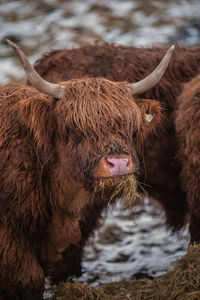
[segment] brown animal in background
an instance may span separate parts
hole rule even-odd
[[[199,202],[200,194],[200,74],[191,81],[184,85],[183,91],[177,100],[177,106],[175,112],[175,119],[176,133],[178,148],[178,157],[181,163],[182,167],[180,175],[181,184],[187,198],[190,212],[190,228],[192,235],[192,242],[199,241],[200,229],[200,206]]]
[[[176,126],[174,116],[177,98],[180,94],[183,88],[184,83],[189,81],[198,74],[200,62],[200,46],[194,47],[184,47],[176,46],[173,57],[166,71],[164,76],[157,85],[142,94],[142,97],[149,99],[158,99],[165,112],[165,121],[163,124],[163,130],[159,130],[153,137],[148,137],[145,145],[143,163],[140,164],[140,181],[147,183],[146,189],[150,196],[158,200],[162,205],[166,213],[167,224],[176,230],[181,228],[187,221],[189,214],[190,222],[191,242],[200,241],[200,228],[199,224],[200,220],[194,222],[194,206],[196,205],[195,211],[200,210],[198,193],[192,196],[190,194],[190,189],[186,190],[186,184],[182,185],[182,178],[185,177],[184,181],[192,182],[188,179],[189,173],[182,175],[184,169],[187,168],[179,157],[181,143],[178,147],[176,136]],[[58,50],[45,55],[43,58],[36,63],[35,67],[42,77],[53,82],[56,82],[73,78],[83,78],[86,76],[95,77],[102,76],[110,80],[134,82],[140,80],[149,73],[150,73],[166,51],[166,47],[140,48],[102,44],[104,45],[85,46],[78,49],[66,50]],[[96,224],[93,219],[93,215],[100,215],[104,205],[100,203],[95,203],[85,214],[81,221],[82,239],[78,246],[70,246],[63,256],[63,261],[57,264],[57,274],[58,278],[62,279],[69,274],[74,274],[79,275],[81,272],[81,259],[83,246],[90,233],[88,228],[93,229]],[[192,160],[192,150],[190,156]],[[191,201],[196,204],[191,205]]]
[[[23,53],[14,43],[7,41],[15,50],[26,72],[29,81],[34,87],[10,84],[0,88],[0,246],[0,299],[42,299],[45,276],[51,276],[57,281],[63,274],[63,269],[58,273],[59,268],[56,264],[62,261],[62,254],[84,241],[87,235],[83,230],[90,232],[97,222],[98,210],[120,195],[132,201],[137,195],[137,182],[136,177],[139,166],[139,157],[146,136],[153,132],[161,117],[160,105],[155,101],[139,99],[131,96],[150,88],[160,80],[169,62],[173,51],[173,47],[169,50],[156,70],[145,79],[140,82],[129,84],[125,82],[114,82],[101,78],[89,78],[70,80],[56,84],[52,84],[42,79],[32,67]],[[94,213],[84,230],[82,224],[87,216],[88,211]]]

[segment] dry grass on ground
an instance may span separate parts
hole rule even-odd
[[[190,246],[187,254],[173,264],[174,269],[163,276],[153,280],[147,279],[143,279],[132,282],[130,281],[116,283],[106,284],[98,288],[93,288],[86,284],[76,283],[61,283],[56,289],[54,299],[61,300],[133,300],[196,300],[200,300],[200,245]]]

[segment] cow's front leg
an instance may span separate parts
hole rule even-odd
[[[65,281],[72,276],[76,276],[77,277],[81,276],[81,262],[82,258],[83,248],[82,246],[71,245],[64,251],[63,255],[63,259],[58,261],[54,266],[54,270],[52,276],[52,282],[57,283],[61,281]]]
[[[37,260],[37,257],[32,248],[30,247],[29,242],[24,239],[13,232],[11,232],[8,230],[5,231],[1,229],[0,234],[0,299],[13,300],[36,300],[43,299],[44,285],[44,273],[42,269]]]
[[[91,235],[98,226],[102,211],[107,204],[108,203],[100,198],[95,198],[95,201],[90,205],[86,206],[83,212],[80,222],[81,235],[81,239],[77,245],[71,245],[65,249],[62,255],[62,259],[55,264],[54,269],[52,276],[52,280],[56,283],[60,281],[65,281],[68,277],[73,276],[81,276],[81,262],[84,248],[85,244]]]

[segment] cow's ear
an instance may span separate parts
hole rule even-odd
[[[163,117],[162,109],[161,105],[158,101],[146,99],[138,99],[140,100],[136,101],[137,104],[140,108],[141,113],[142,117],[142,123],[140,131],[142,135],[143,139],[144,137],[144,140],[149,133],[154,133],[161,125]]]
[[[52,154],[53,143],[54,129],[55,123],[53,120],[52,105],[48,98],[40,96],[42,97],[37,97],[33,97],[20,101],[20,111],[22,122],[25,126],[32,137],[33,143],[34,143],[34,147],[38,157],[43,163],[47,163],[47,162]]]

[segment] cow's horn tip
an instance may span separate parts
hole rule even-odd
[[[12,45],[13,42],[8,39],[5,39],[6,42],[10,45]]]
[[[10,40],[8,39],[4,40],[13,48],[19,47],[17,45]]]

